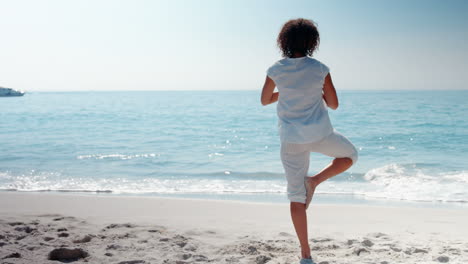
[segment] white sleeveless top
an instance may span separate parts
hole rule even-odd
[[[324,79],[329,72],[329,68],[319,61],[313,58],[307,56],[298,58],[285,58],[278,61],[267,70],[267,75],[274,81],[279,92],[279,98],[277,106],[277,112],[279,120],[278,124],[281,142],[296,143],[310,143],[318,141],[333,132],[333,128],[330,121],[326,104],[322,97]]]

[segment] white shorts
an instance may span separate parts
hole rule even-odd
[[[309,166],[310,152],[316,152],[324,154],[331,157],[340,158],[349,158],[353,161],[353,165],[357,161],[358,155],[356,148],[347,138],[335,130],[323,139],[317,142],[301,144],[289,143],[283,142],[281,145],[281,157],[287,180],[287,193],[288,199],[292,202],[296,202],[305,203],[306,198],[305,177],[307,177]]]

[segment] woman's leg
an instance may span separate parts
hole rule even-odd
[[[308,243],[307,222],[307,217],[305,208],[306,192],[305,184],[304,184],[307,174],[309,166],[310,152],[304,150],[302,144],[293,144],[285,143],[281,145],[281,159],[284,167],[288,185],[287,188],[288,199],[290,200],[290,211],[293,224],[302,249],[301,254],[304,259],[310,257],[310,248]]]
[[[309,258],[311,257],[309,244],[308,241],[307,215],[305,205],[304,203],[294,202],[290,202],[290,210],[293,224],[300,243],[301,249],[301,258]]]

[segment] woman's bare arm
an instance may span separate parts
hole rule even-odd
[[[325,77],[325,79],[323,89],[323,98],[325,101],[328,107],[334,110],[337,109],[339,104],[337,94],[334,85],[333,85],[330,73]]]
[[[267,105],[273,103],[277,101],[279,97],[279,93],[278,92],[274,92],[274,90],[276,86],[273,80],[267,76],[263,87],[261,97],[261,101],[262,105]]]

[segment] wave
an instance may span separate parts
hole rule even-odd
[[[430,166],[433,164],[421,164],[415,163],[401,164],[394,163],[370,170],[364,174],[364,179],[372,183],[379,185],[389,185],[401,183],[403,181],[409,185],[413,182],[416,184],[425,183],[434,183],[445,184],[449,183],[468,184],[468,171],[436,172],[438,171]]]
[[[112,154],[98,154],[80,155],[75,158],[82,160],[83,159],[95,159],[99,160],[106,159],[113,159],[124,160],[138,158],[153,158],[158,157],[161,155],[159,154],[153,153],[135,154],[129,155],[123,154],[116,153]]]
[[[438,172],[433,169],[429,169],[413,164],[398,164],[394,163],[370,170],[363,176],[369,183],[363,191],[363,194],[369,197],[416,201],[452,201],[463,202],[468,201],[468,171]]]
[[[110,190],[88,190],[70,189],[71,190],[63,189],[59,189],[55,190],[49,189],[27,190],[21,190],[12,188],[8,189],[1,189],[0,187],[0,191],[9,191],[13,192],[15,191],[22,192],[20,191],[27,192],[61,192],[80,193],[110,193],[114,192]]]
[[[192,174],[189,176],[202,177],[217,177],[225,175],[226,176],[242,178],[263,179],[267,178],[276,179],[284,179],[285,177],[284,173],[261,172],[240,172],[225,170],[227,171],[222,171],[207,173],[202,173]]]
[[[36,172],[28,174],[14,175],[9,172],[0,173],[0,191],[41,191],[102,193],[123,194],[261,194],[286,194],[286,180],[283,173],[218,171],[214,172],[185,174],[181,173],[170,175],[147,175],[143,177],[85,177],[73,177],[51,172]],[[317,194],[329,195],[352,196],[363,199],[375,199],[430,202],[451,202],[464,203],[468,202],[468,171],[437,172],[435,164],[422,164],[414,163],[402,164],[392,163],[384,166],[372,169],[364,173],[357,173],[341,175],[323,183],[317,190]]]

